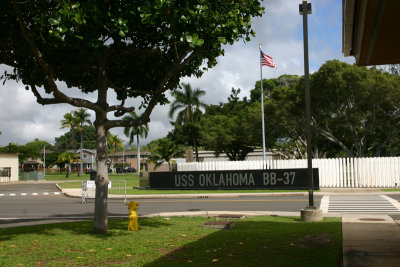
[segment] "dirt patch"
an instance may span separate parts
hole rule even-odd
[[[171,253],[173,251],[171,249],[161,248],[156,249],[159,251],[164,255]]]
[[[333,245],[333,235],[330,233],[320,233],[322,234],[314,235],[308,235],[304,237],[289,241],[291,245],[300,248],[308,248],[314,246],[320,246],[329,247]]]

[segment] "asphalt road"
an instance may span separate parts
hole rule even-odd
[[[58,192],[59,192],[59,189],[57,188],[55,183],[20,183],[16,184],[1,184],[0,187],[0,194],[2,194],[6,196],[11,194],[15,194],[17,195],[22,193],[26,193],[28,195],[35,194],[33,193],[40,194]]]
[[[0,194],[4,194],[0,198],[0,226],[12,222],[43,220],[55,220],[87,218],[89,219],[93,218],[94,206],[94,199],[88,199],[86,203],[82,204],[80,198],[69,198],[62,195],[50,195],[51,192],[58,191],[54,184],[11,184],[7,185],[0,185]],[[205,199],[139,199],[139,215],[145,215],[163,212],[207,211],[298,211],[308,205],[308,197],[292,196],[283,197],[279,196],[253,197],[215,198],[210,197]],[[121,200],[109,200],[108,208],[110,217],[128,217],[128,209]],[[320,197],[315,197],[315,205],[319,206]],[[129,199],[130,202],[136,199]],[[38,195],[31,195],[34,193]]]

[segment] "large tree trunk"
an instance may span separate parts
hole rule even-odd
[[[103,233],[107,231],[108,225],[108,211],[107,207],[108,191],[109,178],[108,178],[107,155],[108,152],[107,147],[107,131],[104,124],[95,123],[96,131],[97,160],[97,175],[95,179],[96,187],[95,203],[94,226],[94,231]]]

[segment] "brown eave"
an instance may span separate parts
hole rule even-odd
[[[342,0],[343,6],[343,20],[342,29],[343,33],[342,48],[345,56],[354,56],[356,60],[357,65],[364,66],[370,65],[393,64],[400,63],[400,31],[397,29],[400,24],[400,1],[384,0]]]

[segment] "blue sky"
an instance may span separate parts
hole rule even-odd
[[[248,96],[256,81],[260,79],[259,66],[259,51],[258,44],[262,42],[262,50],[273,58],[279,69],[263,67],[263,78],[275,78],[285,74],[304,75],[303,58],[303,36],[302,17],[299,13],[298,8],[302,0],[267,0],[261,3],[267,9],[263,17],[253,19],[253,27],[257,36],[247,43],[240,41],[232,46],[226,46],[225,56],[219,58],[217,66],[207,72],[200,78],[189,77],[182,80],[182,82],[190,82],[193,88],[199,88],[206,91],[203,101],[208,104],[217,104],[221,102],[225,102],[231,91],[232,87],[242,89],[241,97]],[[42,106],[37,104],[32,93],[25,90],[23,85],[11,82],[7,82],[5,86],[1,85],[2,95],[0,99],[0,129],[3,133],[0,137],[0,145],[5,145],[11,142],[24,144],[37,138],[54,144],[54,138],[66,133],[67,129],[60,129],[60,121],[65,113],[77,109],[67,105]],[[310,72],[314,72],[328,60],[336,59],[353,64],[355,59],[351,57],[345,58],[342,53],[342,0],[313,0],[312,5],[313,13],[308,16]],[[165,136],[172,128],[167,117],[169,106],[159,106],[152,112],[148,138],[143,143]],[[125,138],[121,128],[111,130],[111,132]],[[130,104],[136,105],[137,101],[131,99]],[[5,66],[0,66],[0,72],[4,70]],[[79,92],[75,90],[74,94],[79,96]],[[110,94],[111,98],[116,96]]]

